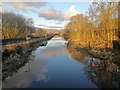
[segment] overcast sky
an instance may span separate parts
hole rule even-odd
[[[3,12],[11,12],[19,14],[22,14],[23,16],[33,18],[34,22],[34,25],[37,27],[42,27],[53,28],[57,29],[57,28],[61,29],[59,28],[64,28],[67,23],[68,23],[71,16],[82,13],[83,14],[85,14],[91,2],[66,2],[68,1],[64,2],[49,2],[41,0],[43,1],[41,2],[8,2],[2,3],[2,8]]]

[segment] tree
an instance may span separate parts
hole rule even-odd
[[[95,31],[93,32],[97,33],[93,36],[96,37],[96,44],[98,44],[102,42],[103,45],[104,43],[104,47],[111,47],[112,45],[112,41],[116,39],[117,39],[116,34],[117,32],[118,34],[118,29],[117,31],[118,25],[118,3],[114,2],[93,2],[92,5],[91,4],[88,10],[88,13],[89,19],[94,25],[95,26],[94,29]]]
[[[89,42],[90,38],[89,40],[90,36],[90,29],[92,26],[92,25],[89,21],[88,17],[82,14],[78,14],[76,15],[72,17],[71,16],[70,23],[66,26],[66,30],[65,33],[67,33],[66,36],[68,38],[71,40],[77,42],[75,43],[79,42],[79,44],[83,46],[84,44],[84,46],[88,46]]]
[[[70,22],[66,27],[65,32],[65,38],[72,40],[70,41],[75,41],[79,42],[79,44],[86,47],[86,46],[90,46],[92,48],[111,48],[113,40],[117,40],[119,35],[118,36],[119,31],[118,26],[119,28],[118,21],[118,3],[116,2],[93,2],[90,6],[88,10],[87,15],[79,14],[76,15],[71,17]]]

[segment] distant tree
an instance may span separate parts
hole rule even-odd
[[[47,32],[44,30],[40,28],[37,28],[35,32],[35,36],[42,36],[46,34]]]
[[[5,38],[16,38],[23,37],[24,35],[24,38],[27,34],[32,33],[34,32],[34,28],[33,24],[34,24],[33,20],[30,18],[26,18],[23,16],[19,14],[9,13],[2,13],[2,36],[3,40]]]

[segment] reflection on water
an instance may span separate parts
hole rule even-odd
[[[85,64],[84,65],[85,74],[86,74],[89,79],[90,80],[98,86],[100,87],[113,88],[120,88],[120,74],[119,70],[120,68],[119,64],[115,63],[114,60],[102,60],[95,58],[92,57],[86,54],[86,55],[81,52],[76,50],[75,47],[76,46],[69,45],[67,48],[67,49],[71,56],[73,58],[81,63]]]
[[[22,88],[27,87],[31,86],[31,85],[33,82],[34,79],[36,82],[39,81],[47,82],[48,78],[46,75],[47,69],[45,66],[48,62],[47,57],[46,58],[44,57],[45,58],[40,58],[41,54],[42,53],[38,53],[36,54],[37,49],[34,53],[33,51],[31,56],[30,54],[30,57],[34,57],[35,58],[31,58],[27,64],[23,67],[18,70],[18,73],[15,74],[11,77],[7,78],[5,82],[3,83],[3,87],[24,87]]]
[[[61,39],[53,39],[48,42],[47,46],[43,47],[39,47],[34,51],[32,53],[29,57],[23,57],[30,60],[28,62],[25,66],[21,67],[23,68],[18,69],[17,73],[15,73],[10,77],[6,79],[3,83],[3,87],[6,88],[20,88],[18,87],[25,88],[29,87],[34,88],[53,88],[57,87],[58,88],[62,87],[66,88],[88,88],[105,87],[119,87],[120,83],[119,76],[117,72],[116,71],[118,67],[118,66],[111,61],[104,61],[97,59],[91,57],[83,52],[80,52],[75,49],[75,46],[71,46],[65,47],[65,43],[67,42]]]
[[[73,45],[68,45],[70,46],[66,47],[66,49],[69,53],[70,57],[71,57],[78,61],[82,63],[83,62],[85,58],[85,54],[81,52],[76,50],[74,45],[72,46]]]
[[[116,88],[120,88],[120,72],[118,72],[118,70],[120,67],[112,61],[110,60],[108,60],[104,61],[106,60],[102,60],[91,58],[90,57],[88,62],[88,60],[83,64],[85,64],[85,68],[86,74],[90,80],[100,87],[113,88],[113,87]]]

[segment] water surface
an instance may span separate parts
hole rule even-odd
[[[107,82],[108,84],[109,80],[106,82],[102,84],[101,82],[105,82],[100,80],[104,80],[96,74],[99,72],[95,72],[99,69],[96,67],[100,67],[99,65],[95,67],[91,67],[90,65],[91,61],[95,61],[93,58],[86,54],[75,50],[71,47],[70,48],[65,46],[66,41],[61,39],[52,39],[48,42],[47,46],[43,46],[38,47],[34,52],[33,50],[31,54],[29,57],[29,61],[26,65],[19,69],[17,73],[15,73],[10,77],[7,78],[3,83],[3,88],[91,88],[104,87]],[[99,59],[96,63],[100,63]],[[108,85],[109,88],[109,85],[113,85],[110,83]],[[106,78],[107,77],[102,77],[102,78]],[[118,81],[117,83],[119,84]],[[26,59],[25,57],[24,59]],[[105,72],[104,73],[105,75]],[[110,77],[111,79],[111,76]]]

